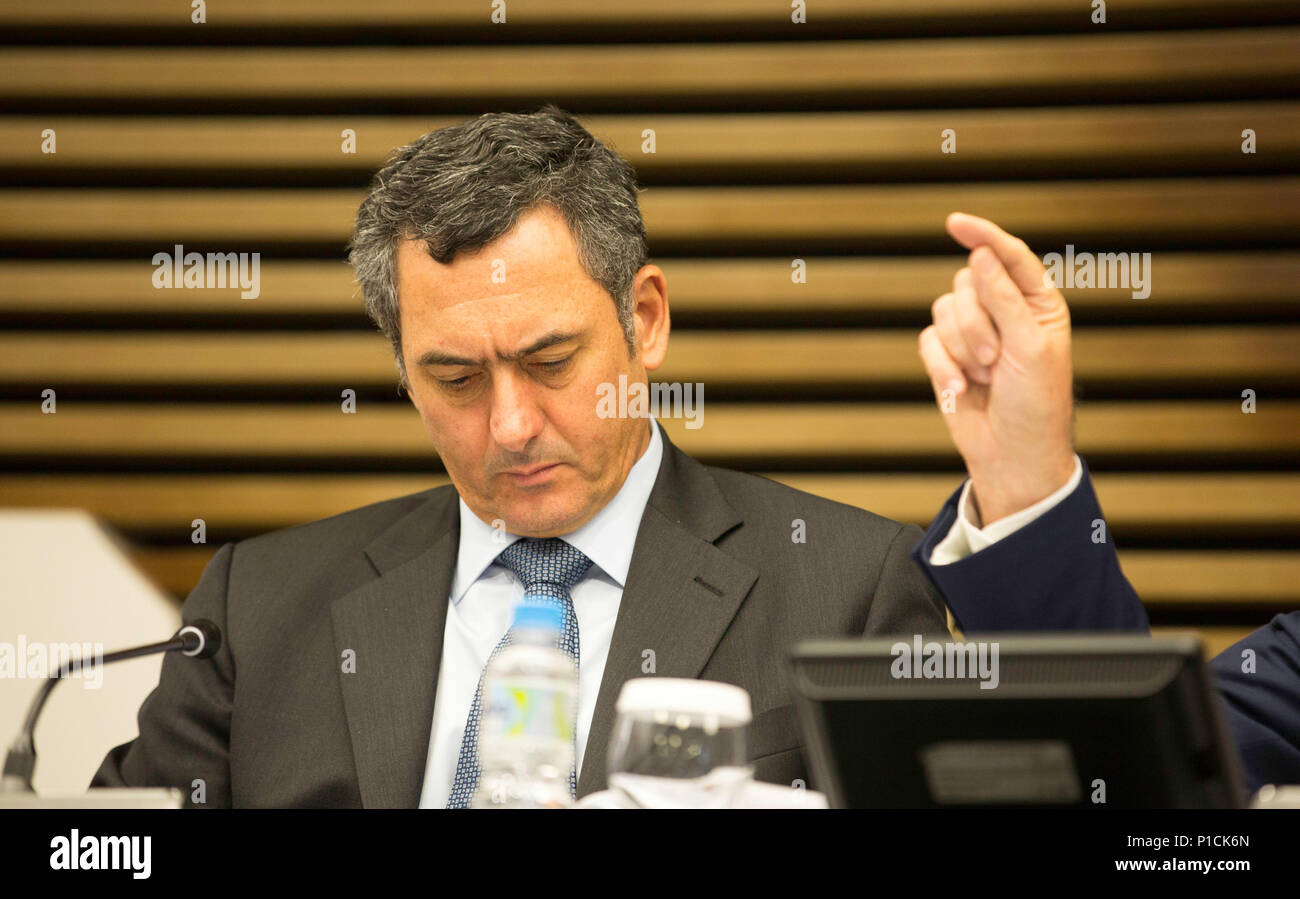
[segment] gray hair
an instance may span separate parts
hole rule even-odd
[[[396,252],[398,240],[421,239],[436,262],[449,265],[459,251],[474,252],[509,231],[524,212],[548,203],[564,217],[577,248],[582,269],[612,296],[631,359],[636,355],[632,289],[636,272],[647,262],[648,250],[638,203],[636,175],[631,165],[589,133],[574,116],[549,103],[535,113],[488,113],[463,123],[429,132],[396,151],[376,174],[359,209],[347,256],[362,289],[365,311],[392,345],[402,387],[409,386],[401,346],[399,298],[396,283]]]

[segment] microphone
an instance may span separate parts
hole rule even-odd
[[[47,699],[57,683],[71,672],[94,664],[93,660],[70,659],[48,677],[38,690],[29,707],[24,725],[8,751],[0,781],[0,792],[34,792],[32,777],[36,762],[34,739],[35,726]],[[221,646],[221,631],[213,622],[205,619],[197,619],[191,623],[183,626],[167,641],[144,645],[103,655],[100,665],[158,653],[177,651],[188,657],[204,659],[214,656]]]

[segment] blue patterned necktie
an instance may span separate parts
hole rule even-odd
[[[497,558],[497,562],[515,573],[524,584],[525,594],[535,601],[552,603],[562,610],[563,624],[558,646],[573,658],[576,671],[579,660],[579,640],[578,625],[569,590],[584,577],[592,562],[584,553],[559,538],[523,538],[505,549]],[[468,716],[452,789],[446,808],[466,808],[479,780],[478,739],[484,681],[481,673],[473,704]],[[511,642],[511,633],[508,629],[489,657],[487,665]],[[570,772],[570,795],[576,800],[576,753],[575,766]]]

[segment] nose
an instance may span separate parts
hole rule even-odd
[[[544,425],[544,416],[538,407],[530,385],[517,372],[506,372],[493,379],[492,388],[493,393],[490,417],[490,429],[495,442],[509,453],[525,454],[528,443],[541,432]]]

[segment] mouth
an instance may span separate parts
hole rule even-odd
[[[507,470],[504,474],[508,475],[514,483],[524,485],[538,483],[544,480],[563,463],[552,463],[525,469]]]

